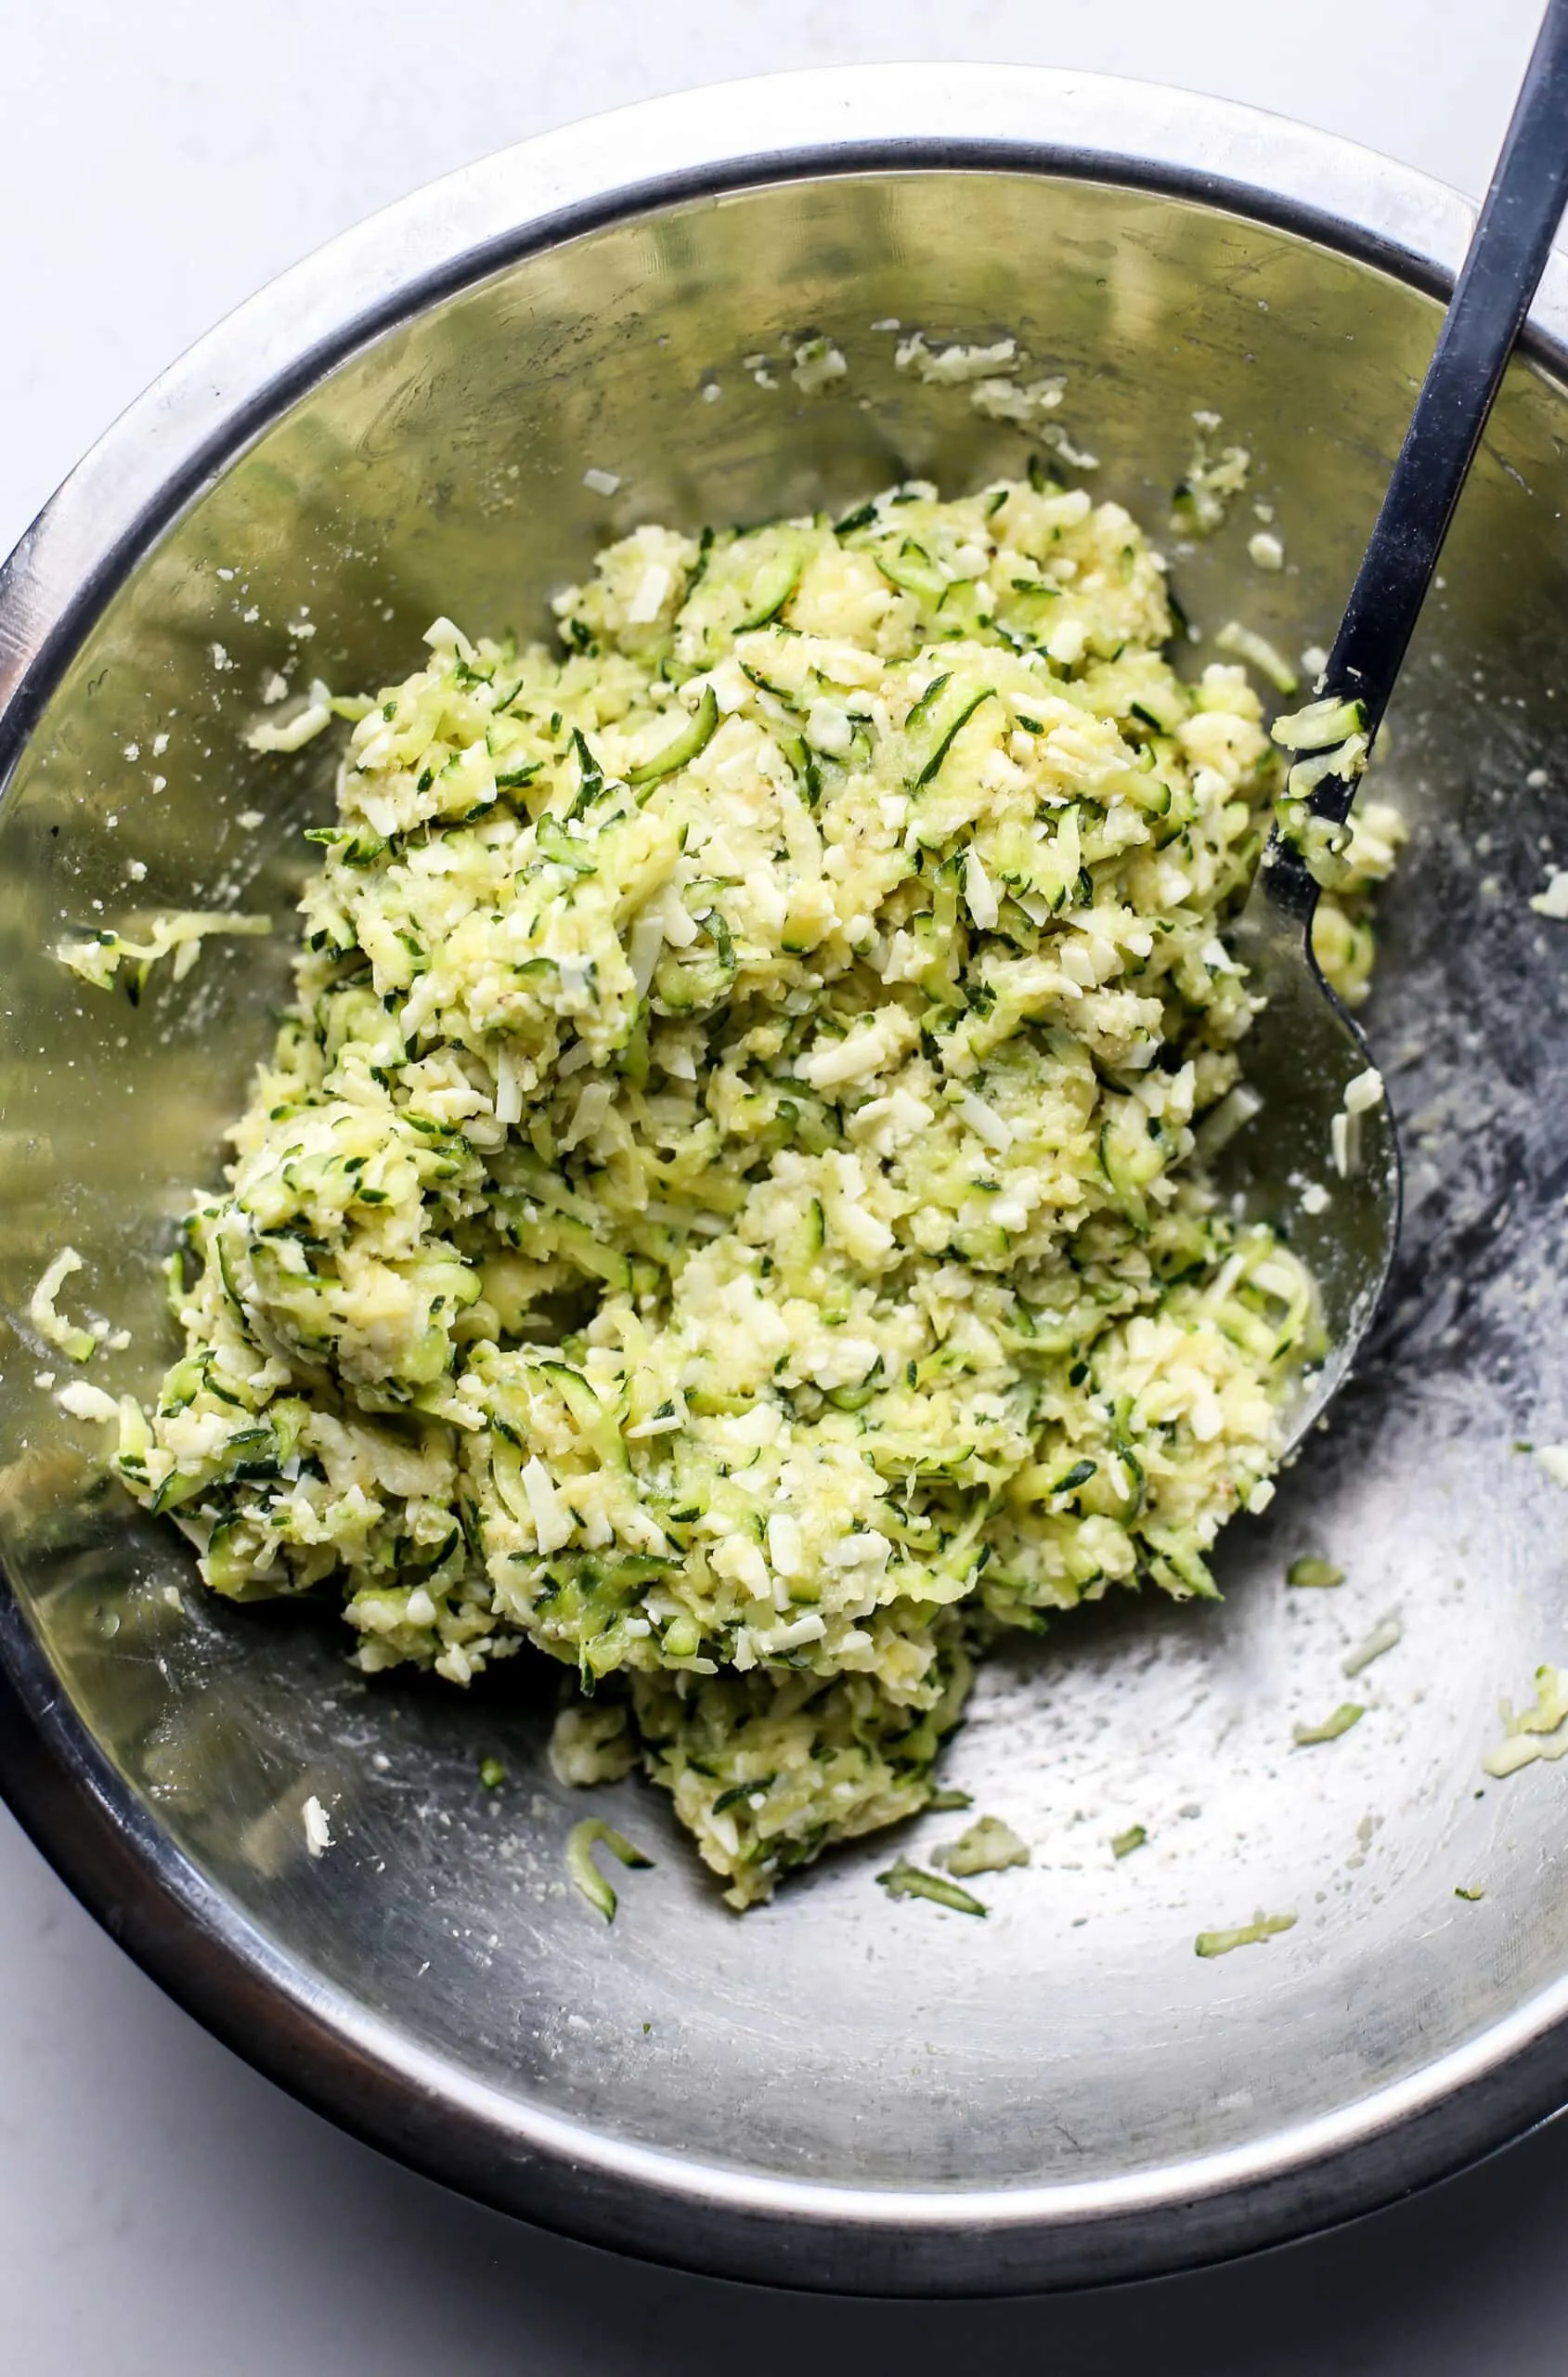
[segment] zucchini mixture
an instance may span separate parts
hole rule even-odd
[[[459,1683],[527,1643],[563,1662],[591,1698],[562,1720],[557,1767],[590,1782],[643,1760],[740,1908],[827,1845],[920,1810],[986,1643],[1121,1585],[1210,1596],[1209,1549],[1226,1516],[1267,1498],[1281,1393],[1313,1340],[1313,1284],[1274,1234],[1238,1224],[1207,1187],[1194,1131],[1237,1083],[1250,994],[1223,935],[1257,861],[1279,773],[1243,669],[1220,664],[1184,684],[1160,653],[1173,630],[1161,564],[1124,509],[1041,480],[948,501],[913,482],[852,513],[693,538],[648,526],[601,553],[592,578],[557,600],[563,652],[478,641],[438,620],[423,667],[371,701],[312,696],[305,728],[356,719],[304,906],[296,999],[240,1124],[227,1184],[189,1214],[171,1271],[186,1347],[151,1410],[122,1405],[119,1474],[194,1540],[207,1584],[236,1600],[325,1589],[340,1598],[366,1671],[416,1662]],[[1355,990],[1366,976],[1365,883],[1392,858],[1394,825],[1373,812],[1360,870],[1323,914],[1320,946]],[[256,747],[297,748],[299,721],[258,734]]]

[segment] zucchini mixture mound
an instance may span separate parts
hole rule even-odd
[[[557,1727],[557,1767],[591,1781],[643,1758],[738,1907],[767,1897],[784,1869],[921,1808],[984,1644],[1119,1584],[1211,1595],[1205,1555],[1230,1513],[1266,1499],[1281,1395],[1313,1335],[1313,1286],[1283,1244],[1217,1205],[1195,1152],[1195,1125],[1236,1084],[1250,994],[1223,935],[1257,861],[1278,775],[1243,670],[1217,665],[1186,685],[1160,652],[1172,630],[1161,565],[1125,510],[1049,484],[1001,484],[957,502],[909,483],[853,513],[695,538],[643,526],[556,603],[565,656],[431,629],[427,664],[376,699],[335,704],[356,722],[304,909],[296,1000],[239,1126],[228,1184],[189,1214],[172,1274],[187,1348],[149,1414],[123,1406],[119,1472],[195,1540],[208,1585],[239,1600],[326,1587],[341,1594],[363,1669],[430,1665],[457,1684],[526,1641],[569,1667],[588,1695]],[[1359,892],[1393,850],[1387,815],[1322,943],[1359,984],[1367,948]],[[330,719],[319,690],[304,720],[253,739],[287,750]]]

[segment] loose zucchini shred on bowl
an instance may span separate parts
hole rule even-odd
[[[305,898],[295,1000],[240,1124],[228,1179],[189,1213],[171,1274],[186,1349],[149,1411],[125,1407],[118,1461],[127,1486],[194,1539],[207,1583],[236,1599],[338,1587],[364,1669],[430,1666],[456,1683],[530,1643],[599,1692],[740,1907],[823,1848],[920,1810],[985,1644],[1122,1584],[1210,1596],[1209,1548],[1276,1461],[1280,1396],[1314,1338],[1313,1285],[1287,1247],[1219,1205],[1194,1154],[1194,1127],[1237,1087],[1250,994],[1223,937],[1256,864],[1280,773],[1243,669],[1220,664],[1186,684],[1160,655],[1172,626],[1161,566],[1126,511],[1043,481],[943,503],[924,483],[898,487],[850,513],[693,538],[642,526],[555,604],[564,655],[432,629],[427,662],[355,717]],[[617,1721],[569,1728],[557,1768],[594,1778],[626,1754]],[[1347,963],[1363,969],[1362,916],[1346,909]]]

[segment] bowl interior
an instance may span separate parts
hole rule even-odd
[[[1568,405],[1541,370],[1516,362],[1462,513],[1377,773],[1412,821],[1368,1024],[1405,1131],[1409,1199],[1398,1279],[1378,1347],[1262,1519],[1231,1529],[1219,1609],[1119,1599],[988,1668],[948,1774],[1034,1844],[1031,1868],[995,1878],[983,1926],[876,1890],[886,1839],[836,1855],[744,1921],[726,1914],[651,1786],[565,1793],[542,1760],[555,1674],[521,1659],[471,1691],[349,1669],[346,1634],[308,1610],[217,1604],[171,1530],[133,1514],[95,1468],[97,1432],[59,1415],[24,1313],[32,1284],[63,1242],[85,1257],[72,1297],[132,1331],[91,1373],[116,1389],[147,1387],[170,1350],[157,1266],[189,1188],[209,1179],[286,985],[291,898],[330,792],[318,754],[257,761],[239,743],[271,671],[369,688],[414,667],[429,618],[543,633],[549,598],[608,536],[645,520],[737,521],[854,500],[911,472],[957,492],[1022,465],[1038,440],[895,364],[893,320],[937,342],[1017,338],[1036,376],[1067,375],[1059,425],[1094,492],[1125,501],[1164,543],[1204,661],[1232,617],[1293,653],[1328,638],[1435,328],[1432,300],[1348,255],[1202,205],[1069,178],[931,172],[794,181],[671,207],[526,256],[357,351],[223,470],[128,574],[66,670],[0,813],[0,935],[7,990],[0,1211],[0,1528],[11,1579],[74,1707],[160,1826],[265,1942],[437,2078],[680,2157],[799,2181],[967,2189],[1121,2177],[1275,2136],[1410,2075],[1503,2019],[1568,1969],[1568,1847],[1555,1768],[1486,1781],[1498,1698],[1568,1648],[1568,1501],[1515,1442],[1568,1436],[1560,1240],[1568,1175],[1562,928],[1526,905],[1567,840],[1560,742]],[[138,1007],[85,990],[47,954],[63,927],[162,906],[266,906],[279,938],[211,946],[186,986],[157,982]],[[1252,486],[1225,530],[1187,551],[1167,519],[1204,408],[1254,455]],[[609,1930],[564,1880],[562,1841],[590,1803],[656,1855]],[[1292,1750],[1290,1727],[1345,1698],[1344,1654],[1393,1609],[1404,1638],[1355,1687],[1369,1714],[1331,1747]],[[1193,1935],[1264,1911],[1299,1918],[1267,1947],[1202,1963]],[[810,331],[837,342],[848,375],[815,396],[791,380],[792,345]],[[1312,1550],[1346,1570],[1338,1591],[1289,1591],[1286,1563]],[[1284,572],[1248,561],[1253,500],[1274,507]],[[335,1848],[308,1858],[300,1811],[311,1793],[330,1810]],[[928,1816],[901,1843],[917,1859],[954,1821]],[[1108,1837],[1137,1822],[1148,1846],[1117,1863]]]

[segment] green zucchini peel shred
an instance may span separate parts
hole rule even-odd
[[[1293,1744],[1299,1747],[1326,1744],[1341,1737],[1354,1726],[1366,1713],[1365,1705],[1354,1702],[1346,1702],[1340,1705],[1329,1717],[1318,1725],[1311,1726],[1297,1723],[1292,1729]]]
[[[609,1923],[615,1919],[618,1902],[616,1890],[597,1866],[591,1851],[601,1843],[628,1869],[651,1869],[655,1862],[603,1820],[592,1817],[578,1822],[568,1835],[565,1849],[565,1863],[569,1877],[585,1898]]]
[[[953,1881],[919,1868],[901,1856],[891,1867],[877,1875],[875,1878],[891,1899],[923,1898],[954,1912],[985,1917],[989,1911],[983,1903]]]
[[[634,789],[641,789],[686,766],[704,750],[719,726],[719,714],[717,695],[711,684],[704,688],[699,703],[688,724],[662,748],[628,772],[628,781]]]
[[[1267,1916],[1260,1912],[1249,1925],[1200,1932],[1195,1940],[1195,1953],[1199,1958],[1210,1959],[1228,1954],[1240,1947],[1263,1943],[1294,1928],[1298,1918],[1294,1913]]]
[[[1302,1555],[1290,1564],[1286,1574],[1287,1584],[1292,1588],[1308,1589],[1327,1589],[1338,1587],[1344,1581],[1345,1571],[1328,1560],[1315,1555]]]

